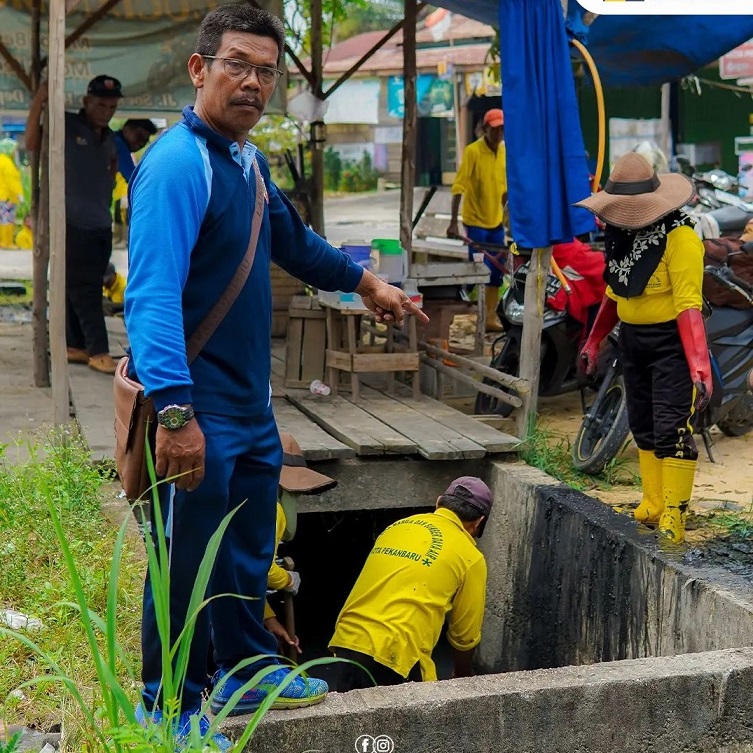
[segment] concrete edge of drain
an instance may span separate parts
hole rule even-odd
[[[753,678],[753,647],[694,654],[484,676],[438,683],[419,683],[330,695],[323,704],[305,709],[269,712],[246,749],[255,753],[298,753],[305,751],[336,753],[354,750],[355,741],[362,735],[389,736],[396,752],[429,753],[455,753],[459,751],[551,752],[573,750],[601,753],[643,751],[752,751],[753,731],[748,724]],[[224,732],[238,739],[250,717],[238,716],[225,721]]]
[[[500,735],[506,739],[505,752],[536,750],[540,753],[568,750],[609,751],[662,751],[721,750],[719,742],[744,743],[742,747],[724,747],[725,752],[752,751],[753,731],[747,723],[750,695],[753,690],[753,647],[722,650],[483,676],[439,683],[416,684],[331,695],[324,704],[308,709],[269,713],[253,739],[254,752],[351,751],[359,735],[395,734],[394,751],[497,751]],[[605,527],[619,541],[628,542],[688,578],[703,580],[709,573],[685,564],[661,550],[653,540],[639,533],[636,525],[594,499],[562,485],[544,473],[520,463],[494,463],[494,474],[505,474],[507,482],[543,498],[550,505],[563,504],[575,509],[586,522]],[[749,599],[741,597],[734,587],[723,594],[723,581],[733,586],[737,579],[724,572],[715,574],[713,590],[744,609],[751,609]],[[249,718],[235,717],[224,724],[228,733],[238,737]]]
[[[675,550],[662,548],[655,533],[640,526],[628,516],[618,513],[597,499],[559,482],[544,472],[523,464],[496,463],[495,467],[498,472],[515,475],[536,486],[538,493],[548,499],[552,504],[565,503],[575,509],[589,522],[609,529],[612,533],[625,539],[654,558],[662,561],[664,565],[681,572],[693,580],[706,584],[729,599],[753,611],[753,583],[717,565],[697,566],[687,560],[688,554],[693,552],[686,547],[680,547]],[[525,473],[520,473],[525,466]]]

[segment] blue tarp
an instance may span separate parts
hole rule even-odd
[[[603,83],[608,86],[632,86],[660,84],[690,74],[753,37],[753,16],[602,16],[595,20],[588,33],[587,45],[597,64]],[[495,26],[499,24],[499,5],[505,0],[439,0],[435,4]],[[571,27],[583,29],[580,19],[585,11],[575,0],[568,0],[568,22]],[[533,6],[538,5],[545,0],[528,0]]]
[[[525,248],[544,247],[559,242],[570,242],[575,235],[588,232],[594,228],[593,216],[586,210],[573,208],[572,204],[590,195],[585,150],[580,125],[574,80],[569,59],[569,49],[560,0],[501,0],[499,7],[501,35],[500,39],[505,118],[505,138],[508,156],[507,171],[511,232],[517,244]]]

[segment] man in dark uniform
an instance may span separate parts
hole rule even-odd
[[[109,345],[102,304],[102,281],[112,250],[112,226],[111,203],[118,158],[112,132],[108,126],[122,96],[120,81],[110,76],[100,75],[89,82],[82,109],[75,113],[65,113],[66,231],[66,338],[69,363],[82,363],[101,373],[114,374],[115,362],[109,354]],[[29,151],[38,151],[41,145],[41,130],[40,117],[48,96],[47,84],[43,83],[32,101],[26,126],[26,146]]]

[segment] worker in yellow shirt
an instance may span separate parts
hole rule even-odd
[[[698,453],[693,436],[699,414],[707,405],[712,393],[712,376],[704,323],[701,311],[704,249],[688,217],[678,210],[691,199],[695,189],[689,179],[679,173],[659,176],[642,156],[632,152],[619,159],[603,191],[577,204],[593,211],[606,224],[607,292],[582,352],[588,374],[594,371],[600,343],[621,320],[619,343],[630,427],[638,449],[644,498],[633,514],[639,522],[654,525],[673,543],[684,542],[686,516],[690,502]]]
[[[16,162],[16,155],[17,145],[15,140],[3,137],[0,141],[0,248],[15,248],[14,239],[16,231],[16,215],[18,207],[24,200],[21,173]]]
[[[410,680],[436,681],[438,675],[431,656],[449,612],[448,640],[454,651],[454,677],[471,676],[473,652],[480,641],[484,611],[487,571],[485,560],[474,540],[481,535],[492,506],[492,492],[480,478],[460,477],[438,498],[434,512],[407,517],[389,526],[378,538],[338,618],[330,648],[336,656],[356,662],[369,671],[378,685],[394,685]],[[343,663],[340,669],[340,692],[374,685],[368,675],[355,664]]]
[[[459,169],[451,190],[452,196],[451,220],[447,232],[448,237],[456,238],[462,237],[458,224],[459,211],[462,197],[462,220],[465,227],[465,236],[474,242],[501,245],[505,242],[504,220],[504,208],[507,202],[506,153],[503,137],[504,115],[502,109],[492,109],[486,113],[483,120],[481,137],[465,148]],[[485,262],[490,271],[490,280],[486,293],[487,316],[486,323],[487,331],[502,331],[496,312],[502,275],[502,271],[487,258]],[[470,245],[468,250],[469,260],[473,258],[474,249]]]
[[[284,570],[277,562],[277,548],[281,541],[289,541],[294,537],[297,526],[297,497],[302,494],[320,493],[336,486],[336,481],[307,467],[301,448],[293,436],[287,432],[279,431],[283,449],[283,462],[279,484],[279,497],[277,506],[275,554],[268,576],[268,589],[297,595],[301,580],[299,572]],[[287,629],[278,619],[268,599],[265,605],[264,626],[277,638],[282,654],[287,646],[294,646],[300,655],[299,637],[290,635]]]

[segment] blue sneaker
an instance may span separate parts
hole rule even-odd
[[[210,722],[206,715],[197,716],[199,712],[183,712],[175,724],[176,729],[175,733],[176,753],[178,753],[184,749],[190,729],[191,717],[198,716],[200,732],[203,738],[206,734],[210,726]],[[136,720],[143,728],[148,728],[150,723],[161,725],[163,716],[162,711],[146,712],[142,703],[139,704],[136,710]],[[234,744],[225,736],[220,733],[215,733],[207,743],[205,750],[210,751],[230,751]]]
[[[325,699],[329,689],[325,681],[309,677],[296,676],[285,688],[275,700],[271,707],[273,709],[287,709],[307,707],[320,703]],[[262,704],[268,693],[279,687],[292,671],[286,667],[280,667],[266,675],[257,686],[247,691],[228,714],[237,715],[254,711]],[[233,676],[225,680],[222,672],[217,672],[214,678],[215,692],[211,705],[212,713],[219,713],[230,700],[232,696],[245,682]]]

